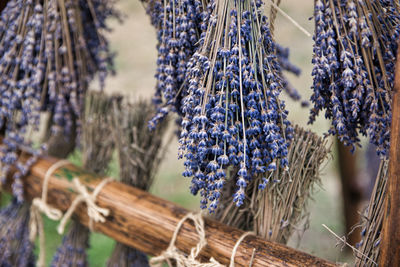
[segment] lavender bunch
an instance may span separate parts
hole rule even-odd
[[[86,98],[84,115],[82,120],[83,124],[82,141],[82,155],[83,167],[87,170],[100,175],[104,175],[107,170],[108,165],[111,160],[114,146],[110,127],[110,110],[113,99],[108,97],[102,92],[88,91]],[[53,258],[51,266],[62,266],[81,267],[88,266],[87,259],[86,250],[89,246],[89,229],[84,226],[75,220],[71,225],[69,230],[58,249]]]
[[[209,15],[206,8],[203,5],[204,1],[196,0],[153,0],[148,2],[147,12],[150,16],[152,25],[156,28],[158,41],[157,48],[158,54],[156,76],[156,91],[153,100],[157,110],[156,114],[149,122],[150,129],[154,129],[159,121],[163,119],[170,111],[179,112],[182,96],[184,92],[183,86],[186,72],[186,64],[195,51],[201,32],[207,28],[207,22]]]
[[[245,197],[245,188],[256,173],[262,175],[280,168],[287,168],[287,154],[289,142],[292,137],[292,129],[288,120],[284,102],[279,100],[279,95],[282,90],[281,68],[275,54],[275,43],[272,41],[266,17],[261,14],[262,1],[256,0],[212,1],[213,12],[210,16],[207,32],[200,40],[202,45],[195,53],[187,65],[187,79],[188,91],[182,102],[182,128],[180,140],[180,157],[184,157],[185,171],[183,175],[192,178],[191,193],[196,194],[200,191],[202,208],[209,206],[210,212],[216,209],[227,176],[226,171],[230,166],[238,166],[237,189],[233,201],[240,207]],[[268,179],[264,178],[258,187],[264,188]]]
[[[332,127],[328,133],[336,136],[345,144],[354,148],[359,144],[359,134],[369,137],[371,143],[376,144],[378,156],[387,156],[389,146],[391,114],[391,97],[394,79],[394,65],[400,28],[400,17],[393,1],[373,0],[364,1],[324,0],[315,0],[315,10],[314,14],[315,24],[313,66],[313,93],[311,100],[314,105],[310,117],[310,123],[312,123],[321,110],[325,110],[325,117],[332,120]]]
[[[31,267],[35,266],[35,259],[33,251],[34,246],[29,239],[29,206],[25,204],[20,204],[15,198],[11,203],[0,211],[0,266],[7,267],[17,266],[22,267]]]
[[[87,247],[89,246],[88,242],[89,238],[89,231],[82,225],[78,222],[73,222],[68,232],[64,237],[62,242],[62,246],[59,246],[54,256],[50,266],[53,267],[65,266],[76,267],[83,267],[88,266],[86,251]]]
[[[80,119],[83,105],[83,99],[89,83],[97,74],[102,85],[107,74],[112,57],[103,32],[108,30],[105,21],[109,16],[118,16],[112,7],[112,2],[104,0],[10,0],[0,16],[0,128],[4,127],[6,132],[3,144],[0,148],[1,174],[0,181],[2,185],[11,165],[17,163],[18,171],[15,176],[13,190],[19,201],[22,201],[22,187],[20,178],[30,166],[18,163],[17,150],[21,144],[30,147],[29,134],[39,128],[41,112],[52,112],[53,125],[52,129],[53,133],[63,132],[67,136],[70,132],[75,119]]]
[[[166,120],[160,122],[157,128],[150,132],[146,124],[154,113],[154,107],[151,103],[144,101],[139,101],[133,104],[125,103],[122,101],[114,101],[113,105],[112,120],[110,127],[113,130],[115,143],[117,150],[121,182],[138,188],[144,190],[148,191],[153,181],[153,179],[162,161],[165,150],[162,145],[168,124]],[[120,243],[117,243],[107,264],[108,267],[131,267],[149,266],[148,259],[144,253],[136,249]]]

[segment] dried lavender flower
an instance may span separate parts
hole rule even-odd
[[[88,266],[87,256],[86,251],[89,245],[89,231],[82,225],[78,222],[73,221],[68,232],[64,237],[62,241],[62,245],[58,247],[50,266],[53,267],[65,266],[76,267],[84,267]]]
[[[310,123],[312,123],[321,110],[325,110],[325,117],[332,120],[332,126],[328,134],[336,134],[341,141],[354,149],[359,143],[359,134],[369,137],[371,143],[377,145],[377,154],[383,157],[387,156],[390,143],[391,99],[394,77],[394,64],[400,28],[400,15],[395,7],[394,1],[373,0],[369,1],[315,0],[315,9],[314,14],[315,24],[313,66],[313,94],[310,101],[315,105],[311,110]]]
[[[30,132],[38,130],[40,122],[41,113],[46,111],[53,113],[53,133],[62,132],[67,136],[71,132],[74,118],[78,118],[78,127],[83,105],[83,99],[89,83],[97,74],[103,86],[112,58],[104,32],[108,29],[105,23],[106,19],[117,15],[112,6],[114,1],[98,0],[30,0],[26,1],[18,0],[10,0],[0,15],[0,128],[5,128],[5,135],[0,150],[1,171],[0,184],[3,184],[11,165],[16,164],[18,171],[14,177],[13,191],[18,200],[22,201],[22,184],[20,179],[29,169],[29,165],[18,162],[17,150],[21,146],[32,147],[29,137]]]
[[[185,171],[183,175],[192,178],[191,192],[196,195],[199,191],[202,198],[200,207],[213,211],[217,206],[227,176],[226,171],[229,166],[238,166],[237,187],[233,201],[239,206],[243,203],[245,196],[245,189],[252,177],[257,174],[265,175],[279,166],[283,168],[287,167],[287,151],[292,131],[285,108],[284,102],[279,99],[279,95],[282,90],[281,68],[275,54],[275,44],[271,37],[266,17],[261,14],[262,1],[256,0],[241,0],[229,1],[210,1],[212,9],[207,29],[200,40],[201,45],[187,64],[186,84],[187,92],[182,101],[182,127],[180,139],[180,156],[185,158]]]
[[[11,203],[0,211],[0,266],[9,267],[15,266],[22,267],[31,267],[35,266],[35,259],[33,250],[35,245],[29,241],[29,225],[30,211],[28,205],[19,203],[16,199],[13,199]]]
[[[157,81],[155,94],[153,100],[157,110],[156,114],[149,122],[150,129],[154,129],[158,123],[171,111],[179,113],[182,96],[187,63],[197,47],[201,32],[207,27],[208,13],[203,5],[204,1],[196,0],[150,0],[147,6],[147,12],[151,18],[151,22],[157,31],[157,38],[158,42],[157,47],[158,54],[156,75],[155,76]]]

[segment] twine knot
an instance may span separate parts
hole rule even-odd
[[[30,227],[29,238],[31,242],[34,242],[38,234],[39,236],[39,255],[37,265],[39,267],[45,267],[45,239],[44,230],[43,219],[41,214],[43,213],[49,218],[53,220],[60,220],[62,216],[62,212],[58,209],[54,208],[47,204],[48,181],[55,170],[70,163],[64,159],[53,164],[46,172],[43,183],[42,194],[41,198],[34,198],[31,205],[29,227]]]
[[[59,209],[51,207],[51,206],[46,203],[43,199],[39,198],[35,198],[32,202],[32,206],[31,209],[34,210],[35,210],[46,215],[49,219],[54,220],[56,221],[61,219],[62,215],[62,213]]]
[[[113,180],[112,178],[107,178],[101,181],[96,187],[92,193],[89,193],[86,187],[81,183],[79,179],[75,177],[73,180],[73,184],[78,193],[78,195],[74,200],[69,208],[62,218],[58,227],[57,228],[58,234],[63,234],[67,223],[70,218],[77,207],[81,202],[86,202],[88,215],[90,219],[89,224],[89,229],[93,232],[93,221],[97,223],[98,222],[105,223],[106,219],[110,212],[109,209],[99,207],[95,202],[98,195],[105,185]]]
[[[161,267],[163,262],[168,262],[169,266],[173,266],[172,265],[169,260],[175,260],[176,266],[181,267],[224,267],[226,266],[218,262],[218,261],[211,257],[209,262],[205,263],[195,260],[201,251],[207,244],[206,236],[205,232],[204,223],[201,213],[194,214],[192,213],[187,213],[179,222],[174,232],[173,236],[167,249],[161,253],[161,255],[154,257],[150,260],[150,267]],[[184,222],[190,218],[194,223],[196,231],[198,234],[200,239],[196,246],[192,248],[190,254],[187,256],[175,246],[176,239],[179,232]],[[232,251],[229,267],[235,267],[234,261],[239,246],[244,239],[249,235],[255,235],[255,232],[244,232],[237,241]],[[255,249],[253,249],[253,254],[249,265],[251,267],[255,252]]]
[[[95,204],[97,195],[98,195],[104,186],[112,180],[111,178],[107,178],[101,181],[90,195],[85,186],[80,183],[79,179],[75,177],[73,180],[73,184],[79,195],[74,200],[64,216],[60,210],[52,207],[47,203],[48,185],[49,180],[54,172],[60,167],[71,164],[66,160],[60,160],[53,164],[46,172],[43,183],[42,195],[41,198],[37,198],[33,199],[30,211],[30,230],[29,237],[31,242],[34,242],[38,234],[39,237],[39,255],[37,263],[37,267],[45,267],[45,237],[42,213],[52,220],[57,221],[61,219],[61,221],[57,229],[60,234],[64,232],[67,221],[72,215],[77,206],[82,202],[86,202],[88,209],[88,215],[90,219],[89,227],[92,231],[92,222],[105,222],[105,217],[109,215],[109,210],[99,207]]]
[[[162,263],[171,259],[175,260],[178,267],[221,267],[225,266],[221,264],[212,257],[208,263],[202,263],[197,260],[196,259],[200,252],[207,244],[206,238],[205,236],[204,221],[200,213],[197,214],[189,213],[183,217],[178,224],[169,245],[167,249],[161,253],[161,255],[154,257],[150,260],[150,266],[154,267],[158,267],[162,266]],[[175,243],[179,232],[184,222],[190,218],[194,223],[195,227],[200,239],[196,246],[191,249],[190,255],[187,256],[181,251],[176,248]]]

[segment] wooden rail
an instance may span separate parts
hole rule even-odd
[[[392,267],[390,266],[396,267],[400,266],[400,229],[399,225],[400,221],[400,59],[400,49],[398,49],[396,68],[395,82],[392,101],[392,113],[391,136],[390,145],[389,168],[389,173],[385,205],[385,216],[383,222],[383,237],[381,241],[381,246],[379,266]]]
[[[104,187],[97,199],[98,206],[110,209],[111,213],[106,222],[94,224],[94,229],[126,245],[134,247],[150,255],[157,255],[167,248],[177,224],[188,212],[175,204],[159,198],[141,190],[116,182],[111,182]],[[236,266],[249,266],[255,248],[253,266],[271,266],[284,267],[293,266],[320,266],[333,267],[335,264],[300,251],[253,236],[248,236],[240,245],[236,253],[235,262]],[[97,177],[71,164],[57,170],[50,179],[49,184],[48,203],[65,212],[76,195],[72,182],[72,177],[78,177],[83,184],[92,191],[101,180],[101,177]],[[208,259],[212,257],[224,264],[228,264],[234,245],[244,232],[207,218],[205,218],[205,228],[208,244],[200,254],[201,259]],[[56,162],[56,158],[41,158],[32,168],[29,176],[24,179],[26,199],[30,200],[35,197],[40,197],[44,175],[50,166]],[[194,225],[188,220],[183,225],[179,233],[176,244],[177,248],[187,253],[197,244],[198,240]],[[77,208],[75,215],[84,225],[88,225],[88,218],[84,203]],[[9,183],[5,188],[10,190]]]

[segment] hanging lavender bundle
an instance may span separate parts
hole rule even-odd
[[[150,187],[154,177],[162,161],[163,152],[162,143],[168,125],[166,120],[160,122],[157,128],[150,132],[147,123],[154,112],[154,107],[149,103],[144,101],[140,101],[134,104],[129,104],[118,101],[114,101],[113,110],[113,122],[110,126],[113,130],[114,134],[114,138],[117,150],[119,162],[121,182],[147,191]],[[146,255],[137,249],[129,247],[121,243],[117,243],[108,263],[107,267],[132,267],[149,266],[148,260]]]
[[[5,267],[11,267],[15,266],[22,267],[35,267],[35,259],[33,251],[34,246],[29,239],[29,214],[30,212],[28,204],[21,204],[14,198],[11,203],[0,211],[0,266]]]
[[[156,91],[153,101],[157,109],[156,115],[149,122],[150,129],[154,129],[159,121],[163,119],[170,111],[181,113],[182,98],[187,94],[187,85],[184,81],[187,67],[187,63],[198,47],[199,40],[205,36],[207,30],[209,19],[213,9],[214,1],[184,0],[170,0],[166,1],[158,0],[152,0],[147,2],[146,10],[150,17],[152,25],[156,28],[158,43],[157,48],[158,52],[156,78],[157,82],[156,87]],[[282,69],[297,76],[301,73],[300,69],[289,61],[289,49],[276,44],[276,52],[277,58],[282,67]],[[291,86],[287,79],[283,76],[282,83],[283,87],[289,96],[296,101],[302,98],[295,88]],[[308,106],[307,101],[303,101],[302,104]]]
[[[112,158],[113,149],[114,145],[111,132],[109,125],[110,121],[110,110],[113,99],[108,97],[103,93],[89,91],[86,98],[85,109],[83,121],[82,144],[82,149],[83,167],[87,170],[103,176],[107,169],[108,165]],[[77,266],[81,267],[88,266],[86,251],[89,245],[89,230],[78,222],[74,221],[71,225],[69,230],[58,249],[53,258],[51,266]]]
[[[147,6],[147,12],[150,16],[152,25],[156,28],[158,41],[157,48],[158,53],[156,74],[155,76],[157,81],[156,90],[153,101],[157,109],[156,115],[149,121],[149,125],[150,129],[154,129],[159,121],[163,119],[170,111],[176,112],[180,112],[180,107],[182,96],[184,93],[184,82],[187,62],[193,54],[198,44],[200,33],[206,29],[209,15],[203,1],[197,0],[150,0]]]
[[[5,127],[6,133],[1,148],[1,174],[0,181],[2,185],[11,165],[16,164],[18,171],[14,176],[15,180],[13,187],[14,195],[22,202],[22,188],[21,177],[29,169],[29,165],[17,162],[17,149],[19,145],[31,146],[29,132],[38,130],[41,113],[47,111],[52,113],[53,125],[52,129],[54,133],[61,132],[67,136],[70,132],[75,118],[80,119],[82,110],[84,94],[90,82],[97,74],[102,85],[107,74],[112,56],[108,49],[108,44],[103,34],[107,29],[105,21],[108,17],[117,15],[112,8],[112,1],[100,0],[10,0],[0,16],[0,127]]]
[[[201,45],[188,64],[187,76],[188,92],[183,100],[182,109],[183,116],[180,143],[180,156],[185,158],[184,164],[186,169],[183,175],[192,178],[191,193],[201,193],[201,207],[206,209],[208,202],[210,211],[214,210],[217,206],[221,191],[226,179],[226,169],[230,166],[239,166],[236,191],[234,201],[240,207],[245,197],[245,188],[255,174],[267,174],[278,167],[287,168],[287,151],[292,132],[283,101],[278,100],[282,89],[281,70],[275,55],[275,45],[271,38],[266,16],[261,15],[261,1],[255,0],[216,1],[212,5],[213,9],[206,33],[200,40]],[[265,183],[261,182],[260,187],[265,187]]]
[[[346,145],[352,146],[354,150],[359,143],[358,135],[361,134],[369,137],[371,143],[376,144],[378,156],[387,156],[389,146],[391,114],[391,97],[394,79],[394,65],[398,39],[400,31],[400,17],[394,1],[372,0],[364,1],[348,0],[315,0],[315,10],[314,14],[315,24],[313,66],[313,94],[311,99],[315,107],[311,110],[310,123],[314,121],[320,111],[325,109],[325,117],[332,120],[332,127],[328,134],[336,135]]]

